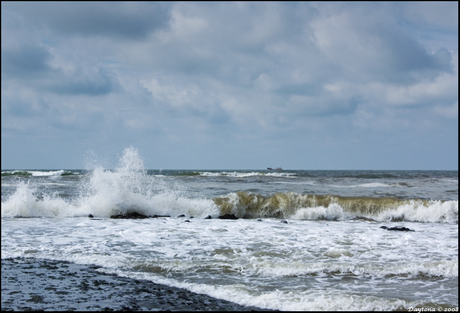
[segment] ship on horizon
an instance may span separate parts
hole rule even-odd
[[[281,167],[275,168],[267,167],[267,170],[272,171],[282,171],[283,169]]]

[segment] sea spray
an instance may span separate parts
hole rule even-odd
[[[46,193],[39,197],[34,186],[29,182],[22,182],[18,183],[16,190],[11,196],[2,203],[2,217],[20,217],[54,216],[67,217],[91,215],[99,217],[109,217],[115,214],[136,212],[148,215],[165,215],[176,216],[182,214],[189,216],[204,217],[209,215],[217,217],[219,213],[217,208],[213,201],[201,197],[189,198],[184,187],[176,183],[172,186],[160,178],[148,174],[136,148],[130,147],[124,150],[117,167],[112,171],[98,166],[82,180],[79,186],[79,195],[71,199],[61,199],[58,195]]]
[[[143,165],[143,161],[139,156],[138,152],[135,148],[131,147],[124,150],[123,156],[120,158],[119,165],[114,171],[109,171],[102,168],[96,168],[91,176],[82,193],[81,202],[85,212],[90,212],[94,216],[108,217],[114,214],[122,214],[136,212],[146,215],[167,215],[176,216],[180,214],[194,215],[198,217],[204,217],[208,215],[217,215],[217,209],[212,201],[204,199],[190,199],[186,197],[186,192],[182,190],[181,186],[176,185],[175,187],[169,186],[161,179],[148,174]]]
[[[15,193],[10,196],[6,201],[2,203],[1,210],[1,217],[30,217],[53,216],[74,216],[73,206],[61,199],[55,194],[45,194],[38,198],[36,188],[25,182],[19,182]]]

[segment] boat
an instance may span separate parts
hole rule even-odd
[[[267,170],[272,171],[282,171],[283,169],[281,167],[275,168],[267,167]]]

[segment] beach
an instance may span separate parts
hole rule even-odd
[[[117,275],[97,272],[98,266],[88,266],[62,261],[58,261],[29,258],[12,258],[1,260],[1,283],[2,287],[1,302],[1,310],[24,311],[32,310],[93,311],[195,311],[260,311],[264,309],[239,305],[228,301],[218,299],[202,294],[194,293],[184,289],[166,286],[148,281],[116,276]]]

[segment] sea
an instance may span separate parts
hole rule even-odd
[[[458,311],[458,171],[287,170],[271,171],[265,169],[243,170],[179,170],[145,169],[143,158],[135,148],[129,147],[121,154],[117,167],[108,169],[101,166],[85,169],[1,169],[1,258],[33,258],[67,261],[79,264],[100,266],[99,271],[181,288],[244,305],[276,310],[363,310]],[[134,212],[152,217],[142,219],[113,219],[113,215]],[[406,227],[412,231],[392,231],[382,227]],[[233,215],[239,219],[219,219],[226,214]]]

